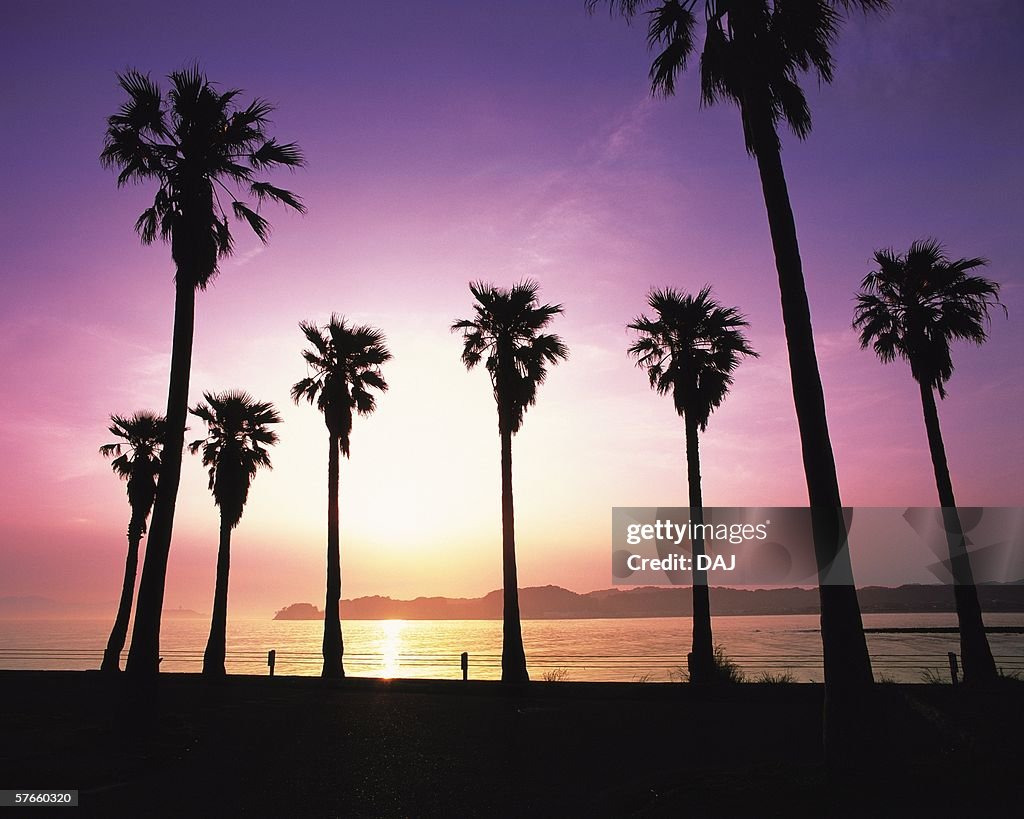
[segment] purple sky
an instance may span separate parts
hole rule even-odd
[[[230,3],[89,3],[23,3],[7,8],[0,38],[0,147],[6,160],[0,219],[2,427],[0,439],[0,595],[42,594],[76,600],[114,600],[119,587],[128,511],[123,488],[97,453],[109,413],[164,407],[173,299],[168,247],[141,248],[131,226],[152,195],[151,188],[119,190],[98,161],[105,119],[122,102],[114,73],[133,66],[159,77],[195,59],[223,87],[238,86],[278,104],[273,133],[304,146],[309,167],[280,182],[304,195],[308,216],[269,211],[276,230],[266,249],[238,227],[237,253],[198,305],[192,393],[238,386],[278,404],[285,417],[273,472],[257,476],[232,554],[232,611],[262,615],[295,600],[321,601],[323,578],[326,435],[314,410],[290,405],[288,387],[304,374],[297,321],[341,312],[384,329],[396,358],[384,372],[392,386],[374,417],[355,424],[352,461],[342,465],[344,595],[481,594],[500,585],[498,447],[493,401],[483,373],[463,373],[448,325],[471,311],[466,281],[539,279],[544,299],[565,304],[557,326],[573,355],[551,375],[514,446],[520,580],[586,590],[610,585],[609,528],[611,505],[681,505],[686,497],[681,423],[625,357],[626,328],[652,285],[695,289],[706,283],[749,316],[751,341],[763,358],[740,367],[734,390],[702,439],[707,505],[798,505],[806,502],[784,351],[775,274],[757,175],[732,107],[700,111],[692,74],[672,101],[650,99],[643,26],[584,12],[582,0],[523,0],[513,3],[290,4]],[[937,502],[916,389],[904,364],[881,366],[849,329],[853,294],[876,249],[935,235],[954,256],[987,256],[1011,316],[997,319],[985,348],[956,348],[957,370],[940,410],[958,499],[965,505],[1020,505],[1024,497],[1022,424],[1024,101],[1022,97],[1024,6],[1014,0],[904,0],[886,18],[852,18],[837,47],[837,82],[820,90],[808,79],[815,128],[806,144],[786,137],[784,155],[800,237],[844,502],[853,505],[930,505]],[[209,611],[216,546],[216,515],[198,459],[186,457],[168,586],[168,603]],[[861,582],[927,581],[927,572],[856,561]]]

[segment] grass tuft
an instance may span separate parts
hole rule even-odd
[[[713,669],[709,684],[714,685],[733,684],[746,682],[747,678],[742,669],[725,654],[723,647],[719,644],[715,644],[713,650]],[[690,683],[690,674],[687,668],[677,667],[669,672],[670,681]]]

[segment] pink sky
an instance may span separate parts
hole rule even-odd
[[[317,412],[289,401],[288,388],[304,374],[298,320],[324,321],[333,310],[384,329],[395,358],[384,370],[391,387],[373,418],[356,420],[351,461],[341,465],[343,595],[479,595],[501,585],[497,419],[485,373],[463,371],[450,322],[470,314],[469,279],[508,284],[524,276],[540,280],[543,298],[566,306],[555,327],[570,347],[571,359],[553,371],[513,448],[521,585],[557,584],[580,591],[610,586],[610,507],[682,505],[686,499],[682,423],[628,360],[626,323],[641,310],[649,286],[714,287],[717,298],[746,312],[759,360],[741,365],[732,394],[701,440],[707,505],[798,505],[806,503],[770,244],[755,166],[743,151],[738,118],[730,108],[699,111],[692,77],[673,101],[649,99],[642,30],[568,4],[534,1],[493,7],[399,3],[354,11],[308,3],[273,31],[220,3],[208,26],[154,20],[144,9],[21,6],[0,33],[5,75],[19,78],[0,92],[8,195],[2,205],[0,498],[0,596],[42,595],[83,602],[117,599],[129,512],[123,487],[98,453],[109,414],[164,406],[173,300],[168,247],[141,248],[131,226],[153,191],[117,189],[98,161],[105,117],[121,103],[114,72],[131,65],[159,76],[197,57],[212,79],[268,97],[278,105],[273,132],[303,145],[310,165],[285,180],[309,205],[307,217],[271,211],[275,231],[267,248],[239,228],[237,253],[198,304],[191,394],[239,386],[277,405],[284,417],[272,472],[258,474],[232,547],[231,612],[263,616],[292,601],[323,602],[327,436]],[[1023,497],[1022,385],[1024,106],[1007,78],[1020,76],[1023,14],[1017,3],[908,0],[885,19],[852,20],[838,50],[837,82],[820,92],[808,82],[816,129],[804,145],[787,138],[784,155],[798,225],[844,502],[850,505],[930,505],[937,502],[916,388],[904,364],[881,366],[849,329],[854,292],[875,249],[934,235],[956,256],[987,255],[1011,316],[997,319],[986,347],[955,349],[957,369],[940,412],[957,496],[963,505],[1020,505]],[[208,612],[213,588],[218,519],[198,459],[185,456],[166,602]],[[860,582],[928,581],[929,575],[856,562]]]

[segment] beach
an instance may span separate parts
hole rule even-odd
[[[946,685],[877,685],[871,711],[878,724],[877,745],[853,766],[829,773],[821,759],[822,688],[818,685],[739,685],[705,688],[675,684],[551,683],[505,686],[498,683],[351,679],[329,683],[313,678],[231,676],[217,684],[191,674],[161,674],[156,696],[135,693],[128,677],[90,672],[1,672],[4,788],[78,788],[81,816],[538,816],[872,815],[1010,815],[1019,805],[1024,685],[1010,681],[984,692]],[[157,703],[149,718],[138,702]]]

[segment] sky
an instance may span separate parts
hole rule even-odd
[[[686,505],[683,423],[627,358],[627,323],[643,310],[650,287],[713,288],[716,298],[745,312],[758,360],[740,365],[732,392],[701,438],[704,500],[708,506],[798,506],[806,503],[772,252],[755,164],[745,153],[735,108],[701,109],[693,73],[670,100],[650,97],[644,26],[585,11],[583,0],[358,4],[176,3],[174,15],[153,3],[51,1],[10,5],[0,37],[0,143],[5,193],[0,204],[0,596],[40,595],[76,602],[117,601],[129,513],[124,487],[98,453],[110,414],[164,408],[173,311],[173,270],[167,245],[141,246],[131,226],[153,196],[152,187],[116,188],[114,174],[98,164],[106,117],[123,102],[115,73],[134,67],[158,77],[197,61],[213,81],[274,102],[272,132],[303,147],[309,165],[273,179],[303,196],[308,214],[267,210],[275,231],[266,247],[238,225],[236,252],[197,303],[191,400],[208,390],[243,388],[278,407],[284,419],[271,471],[258,474],[232,545],[231,614],[262,617],[297,600],[322,604],[326,533],[327,432],[316,410],[290,402],[289,386],[305,375],[299,320],[324,322],[333,311],[383,329],[395,358],[383,370],[391,388],[372,417],[357,419],[341,478],[343,596],[479,596],[501,586],[499,445],[493,397],[484,371],[464,372],[449,324],[472,313],[468,281],[539,281],[542,300],[565,305],[554,327],[570,348],[570,359],[552,371],[513,446],[519,585],[557,584],[580,592],[611,586],[610,507]],[[783,155],[798,228],[843,502],[855,506],[935,505],[937,500],[916,386],[905,363],[881,365],[850,330],[854,294],[875,250],[936,236],[954,257],[987,256],[1010,316],[997,315],[984,348],[955,347],[956,370],[940,412],[955,488],[961,505],[1018,506],[1023,500],[1024,180],[1022,92],[1024,9],[1016,0],[903,0],[886,17],[852,17],[836,48],[836,82],[806,81],[815,128],[805,143],[785,135]],[[210,611],[219,520],[198,457],[185,456],[167,583],[166,605]],[[928,582],[927,570],[853,553],[859,583]]]

